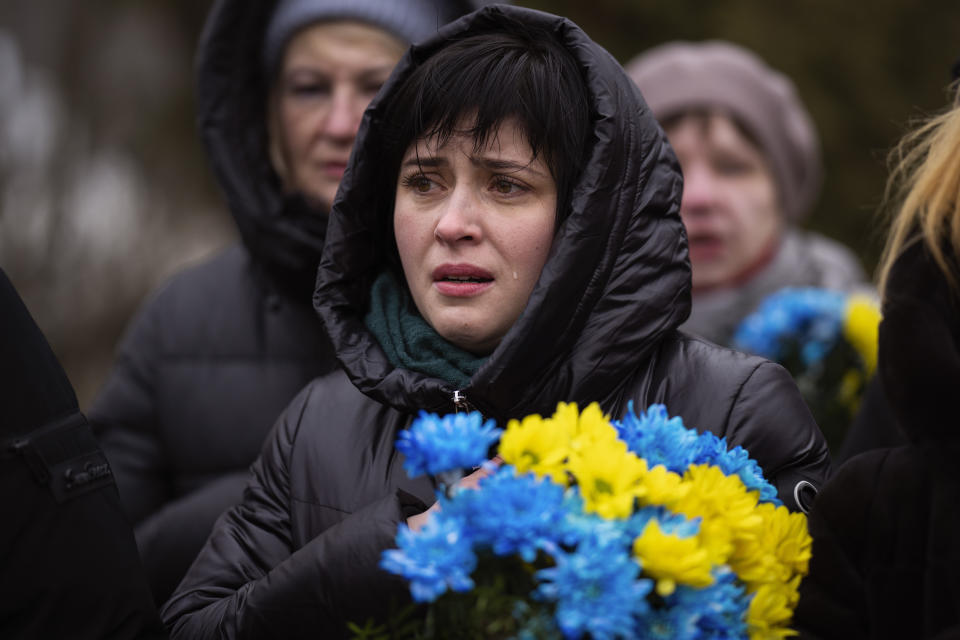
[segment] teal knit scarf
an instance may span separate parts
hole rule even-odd
[[[443,339],[419,314],[406,288],[400,286],[388,270],[378,276],[371,287],[370,308],[364,319],[366,325],[374,335],[392,364],[432,376],[447,381],[459,389],[465,387],[485,359],[466,352]]]

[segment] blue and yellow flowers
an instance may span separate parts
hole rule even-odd
[[[743,320],[734,337],[734,347],[769,358],[781,364],[793,375],[805,400],[832,449],[837,451],[855,412],[867,381],[876,369],[880,312],[876,301],[871,296],[812,288],[785,288],[766,298],[754,313]]]
[[[876,366],[880,313],[876,302],[869,296],[815,288],[784,288],[764,300],[758,308],[741,323],[734,337],[734,346],[779,362],[787,358],[791,350],[797,350],[804,367],[809,368],[819,364],[836,346],[839,341],[844,341],[852,347],[862,362],[862,367],[868,375],[872,374]]]
[[[440,509],[419,533],[401,525],[395,549],[384,552],[382,567],[409,580],[412,597],[438,610],[461,603],[464,611],[451,619],[462,625],[475,608],[498,596],[514,603],[496,610],[512,612],[512,635],[517,637],[616,638],[620,637],[689,638],[781,637],[792,634],[788,627],[801,577],[806,574],[811,544],[803,514],[792,514],[776,499],[776,492],[743,449],[727,450],[726,443],[712,434],[697,434],[657,404],[638,416],[631,405],[622,421],[612,423],[594,403],[580,413],[575,405],[561,403],[553,417],[532,416],[509,423],[500,440],[499,454],[505,463],[480,482],[478,489],[439,494]],[[430,461],[434,458],[467,460],[470,467],[480,464],[475,455],[451,455],[451,443],[432,440],[448,438],[452,424],[467,425],[478,452],[495,430],[476,415],[439,417],[422,414],[407,442],[417,441],[414,467],[438,474],[452,469]],[[497,566],[501,579],[490,581],[484,567]],[[519,580],[502,580],[504,571],[519,575]],[[523,585],[510,592],[504,585]],[[478,601],[464,604],[472,593]]]

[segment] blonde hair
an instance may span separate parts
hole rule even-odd
[[[889,155],[889,162],[893,167],[886,189],[884,201],[893,213],[891,225],[879,268],[879,290],[884,294],[891,266],[900,254],[912,243],[922,241],[954,290],[960,291],[960,284],[949,263],[945,249],[960,258],[960,81],[950,88],[954,98],[952,106],[945,112],[928,119],[904,137]]]

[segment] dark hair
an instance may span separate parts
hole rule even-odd
[[[557,186],[557,220],[564,218],[569,207],[572,188],[578,177],[587,152],[587,142],[591,128],[588,92],[580,69],[572,54],[559,43],[553,33],[518,22],[500,23],[498,30],[469,36],[452,42],[429,58],[399,86],[385,114],[384,141],[387,155],[384,167],[395,184],[403,154],[414,140],[435,137],[441,145],[454,135],[466,134],[472,136],[476,150],[481,150],[505,120],[515,117],[535,157],[542,156]],[[475,116],[474,126],[465,131],[458,128],[464,116]]]

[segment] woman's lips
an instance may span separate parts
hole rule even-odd
[[[689,236],[689,248],[691,260],[698,261],[708,261],[716,259],[721,256],[724,250],[724,243],[720,237],[712,234],[698,235]]]
[[[494,285],[494,276],[484,269],[470,264],[445,264],[436,268],[432,274],[434,287],[443,295],[453,297],[469,297],[478,295]]]
[[[322,173],[328,176],[339,180],[343,177],[346,167],[347,162],[325,162],[321,164],[321,169]]]

